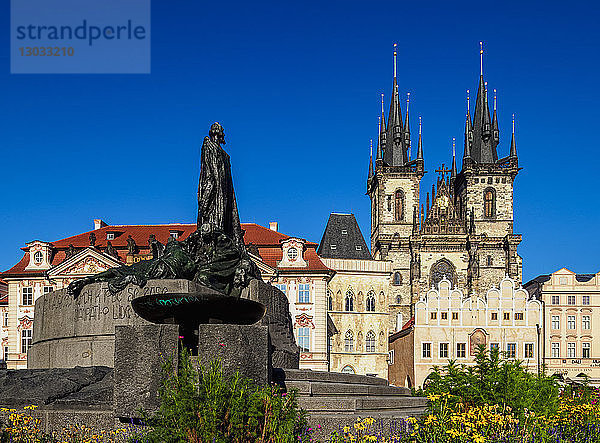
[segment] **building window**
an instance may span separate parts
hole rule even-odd
[[[559,305],[560,303],[560,296],[556,295],[553,295],[551,298],[553,306],[554,305]]]
[[[279,290],[285,294],[287,293],[287,284],[283,283],[281,284],[277,284],[275,285]]]
[[[310,285],[309,283],[305,283],[303,284],[299,284],[298,301],[300,303],[310,303]]]
[[[373,292],[369,292],[367,295],[366,300],[366,311],[371,312],[375,312],[375,296]]]
[[[430,285],[437,288],[440,281],[444,278],[448,280],[453,283],[455,282],[455,270],[454,266],[450,261],[446,259],[442,259],[437,262],[432,266],[431,270],[430,281]]]
[[[491,266],[493,265],[493,261],[491,256],[489,255],[488,255],[486,260],[487,264],[487,266]]]
[[[9,357],[9,347],[7,346],[5,346],[3,352],[3,358],[5,362],[7,362]]]
[[[404,218],[404,195],[402,191],[398,189],[395,193],[395,220],[398,221],[402,221]]]
[[[575,305],[575,296],[573,295],[569,295],[568,298],[567,303],[568,301],[568,305]]]
[[[395,271],[397,272],[394,272],[393,280],[393,284],[396,285],[401,285],[402,283],[402,276],[400,272],[399,271]]]
[[[9,314],[8,312],[4,312],[3,315],[3,326],[7,327],[8,325]]]
[[[366,347],[366,351],[367,353],[371,353],[375,352],[375,343],[376,339],[375,334],[373,331],[369,331],[366,336],[366,341],[365,339]]]
[[[435,312],[431,312],[431,318],[432,320],[436,320],[437,318],[437,313]]]
[[[341,232],[342,235],[347,235],[348,233],[347,229],[342,229]]]
[[[329,311],[333,311],[333,298],[330,292],[328,294],[328,309]]]
[[[589,343],[583,343],[582,346],[582,358],[590,358],[591,346],[591,344]]]
[[[458,312],[453,312],[452,315],[452,320],[458,320]]]
[[[569,329],[573,329],[573,331],[576,327],[575,316],[568,316],[567,319],[567,328]]]
[[[551,319],[551,327],[556,330],[560,329],[560,316],[556,315],[553,315]]]
[[[552,358],[560,358],[560,343],[552,343],[551,346],[551,354]]]
[[[331,244],[330,247],[331,250],[336,250],[337,248],[337,246],[335,244]]]
[[[423,358],[431,358],[431,343],[422,343],[422,354]]]
[[[582,296],[582,305],[590,305],[590,297],[589,295],[586,295]]]
[[[34,260],[35,264],[41,264],[43,260],[43,256],[42,252],[38,251],[34,253]]]
[[[356,245],[355,247],[356,251],[360,251],[362,250],[362,246],[360,245]]]
[[[575,358],[576,354],[576,344],[573,342],[569,342],[571,343],[567,343],[567,357],[570,358]]]
[[[495,190],[492,188],[487,188],[484,192],[484,218],[493,218],[495,215]]]
[[[508,343],[507,346],[507,358],[511,359],[515,359],[516,357],[516,343]]]
[[[54,288],[50,286],[45,286],[43,289],[43,293],[46,294],[51,293],[49,292],[53,292]]]
[[[387,197],[387,208],[388,212],[392,210],[392,197],[393,196],[389,195]]]
[[[26,287],[22,289],[22,305],[33,305],[33,288],[31,287]]]
[[[394,364],[395,353],[394,350],[390,350],[388,353],[388,364],[392,365],[393,364]]]
[[[497,312],[492,312],[491,315],[491,320],[496,320],[498,319],[498,315]]]
[[[534,357],[533,348],[533,343],[525,343],[524,350],[524,358],[532,358]]]
[[[288,259],[291,261],[295,261],[298,256],[298,250],[295,248],[289,248],[287,252]]]
[[[353,352],[354,350],[354,343],[353,332],[349,330],[348,330],[345,335],[345,339],[344,346],[345,352]]]
[[[443,320],[447,320],[448,317],[447,312],[442,312],[441,315],[441,319]]]
[[[106,238],[109,242],[110,241],[115,239],[115,234],[111,232],[109,232],[108,234],[107,232]]]
[[[170,231],[170,237],[171,237],[176,240],[179,238],[180,232],[178,231]]]
[[[515,313],[515,320],[523,320],[524,316],[523,318],[523,313],[521,312],[517,312],[519,313]]]
[[[587,330],[591,329],[591,323],[590,318],[592,318],[588,315],[584,315],[582,318],[582,329]]]
[[[353,306],[354,298],[354,294],[350,291],[349,290],[346,294],[345,299],[345,311],[350,312],[354,311],[354,304]]]
[[[457,352],[456,353],[457,358],[466,358],[466,343],[457,343],[456,348]]]
[[[347,365],[342,368],[341,372],[347,374],[355,374],[355,371],[353,367],[349,365]]]
[[[32,329],[24,329],[21,334],[22,342],[22,353],[27,353],[28,349],[31,347],[32,341]]]
[[[490,352],[494,351],[494,350],[498,351],[499,349],[499,343],[490,343]]]
[[[448,358],[448,352],[449,344],[447,343],[440,343],[439,346],[439,357],[442,358]]]
[[[307,327],[302,327],[298,328],[298,345],[301,351],[308,352],[310,349],[310,329]]]
[[[510,314],[509,312],[505,312],[503,315],[503,319],[506,320],[510,320]]]

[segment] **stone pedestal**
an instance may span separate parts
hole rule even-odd
[[[164,377],[163,370],[163,363],[171,358],[176,369],[178,359],[179,325],[167,325],[149,324],[145,325],[115,326],[114,386],[114,405],[115,417],[123,419],[140,418],[139,410],[143,409],[149,412],[154,412],[159,408],[158,390]]]
[[[205,324],[199,326],[199,336],[198,359],[200,365],[207,368],[215,360],[219,360],[223,369],[223,373],[227,377],[232,375],[238,370],[243,377],[252,379],[259,384],[266,384],[270,382],[272,369],[271,360],[271,346],[268,327],[260,325]]]

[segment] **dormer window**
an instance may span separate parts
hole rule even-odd
[[[356,251],[360,251],[362,250],[362,246],[360,245],[356,245]]]
[[[331,250],[336,250],[337,248],[338,247],[334,244],[331,244],[330,246]]]
[[[170,230],[169,232],[171,237],[176,240],[183,234],[183,231],[175,230]]]
[[[43,261],[43,253],[40,251],[36,251],[34,255],[34,263],[38,265],[42,263]]]
[[[107,241],[110,241],[115,239],[115,234],[112,232],[108,232],[106,236]]]
[[[288,259],[291,261],[295,261],[298,256],[298,250],[295,248],[289,248],[287,252]]]
[[[347,235],[348,233],[349,232],[345,229],[342,229],[341,233],[343,234],[341,235]]]

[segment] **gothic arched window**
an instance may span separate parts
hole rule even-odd
[[[344,346],[345,352],[353,352],[354,350],[354,335],[352,331],[348,330],[345,335],[345,339]]]
[[[345,297],[345,311],[349,312],[354,311],[354,295],[351,290],[348,290]]]
[[[400,272],[399,271],[395,271],[393,277],[393,284],[396,285],[401,285],[402,283],[402,276]]]
[[[404,218],[404,194],[402,190],[396,190],[395,195],[395,221],[402,221]]]
[[[432,266],[431,270],[430,279],[430,285],[437,288],[440,281],[444,278],[450,281],[454,286],[455,280],[455,270],[454,266],[451,262],[446,259],[441,259]]]
[[[331,291],[328,290],[327,292],[328,294],[328,310],[331,311],[333,310],[333,297]]]
[[[366,311],[370,312],[374,312],[375,310],[375,305],[376,301],[375,299],[375,295],[373,291],[371,291],[367,294],[366,301]]]
[[[487,256],[487,260],[486,262],[487,266],[492,266],[493,264],[493,260],[491,256],[489,255]]]
[[[366,352],[369,353],[375,352],[376,338],[375,334],[372,330],[367,333],[365,341],[366,347]]]
[[[495,215],[495,190],[492,188],[486,188],[484,192],[484,218],[493,218]]]

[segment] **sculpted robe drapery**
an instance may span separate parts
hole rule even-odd
[[[243,250],[245,250],[232,179],[229,155],[220,146],[209,137],[205,137],[201,152],[201,165],[198,195],[198,215],[197,224],[198,230],[203,223],[208,223],[221,230],[233,240],[234,244]]]

